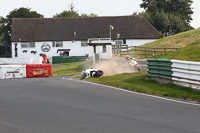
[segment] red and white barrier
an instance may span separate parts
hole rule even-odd
[[[0,65],[0,79],[9,79],[22,78],[26,78],[43,77],[48,77],[53,75],[52,64],[28,64],[24,65]]]

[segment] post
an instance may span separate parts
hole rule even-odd
[[[94,49],[94,53],[93,64],[97,63],[96,62],[96,45],[93,46]]]
[[[114,28],[114,26],[112,25],[109,26],[110,36],[110,42],[112,39],[112,33],[111,33]]]
[[[146,46],[145,48],[145,58],[146,56]]]
[[[94,52],[96,55],[96,45],[92,46],[94,47]]]
[[[120,38],[120,34],[117,33],[116,35],[117,41],[117,55],[119,51],[119,44],[118,39]],[[120,57],[121,55],[121,43],[120,45]]]
[[[120,45],[120,55],[121,57],[121,52],[122,42]],[[117,34],[117,38],[120,38],[120,34]]]

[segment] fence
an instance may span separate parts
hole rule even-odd
[[[52,59],[52,64],[66,63],[77,62],[85,61],[88,57],[89,56],[53,56]]]
[[[141,55],[147,57],[151,57],[156,55],[166,53],[164,54],[169,53],[176,51],[176,50],[180,48],[160,48],[148,47],[136,46],[132,46],[128,47],[128,45],[122,45],[120,49],[120,45],[119,47],[120,55]]]
[[[148,59],[148,76],[150,79],[154,79],[170,81],[174,83],[175,84],[187,87],[189,87],[200,90],[200,62],[196,62],[184,61],[177,60],[159,59]]]

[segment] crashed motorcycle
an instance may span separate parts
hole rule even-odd
[[[82,71],[81,76],[82,74],[82,78],[86,78],[95,77],[100,77],[105,73],[101,70],[94,69],[90,68],[92,69],[84,69],[84,71]]]

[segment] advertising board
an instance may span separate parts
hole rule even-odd
[[[26,70],[27,78],[40,77],[48,77],[53,75],[52,66],[52,64],[26,64]]]
[[[9,79],[22,78],[26,78],[26,65],[0,65],[0,79]]]

